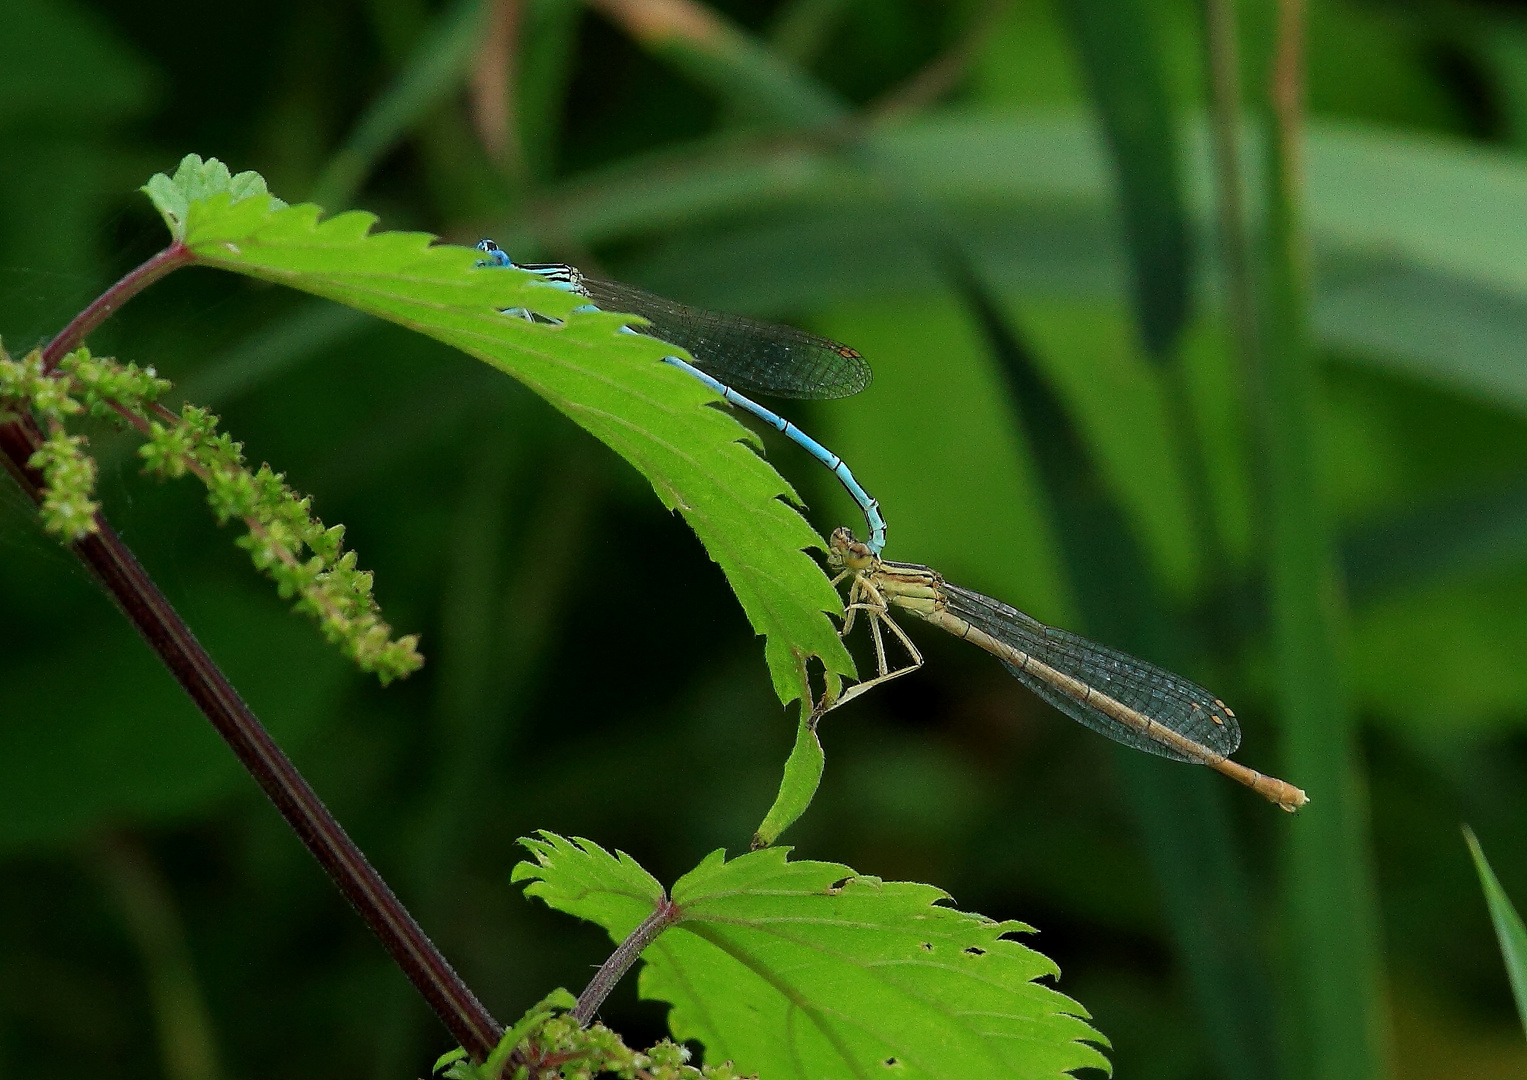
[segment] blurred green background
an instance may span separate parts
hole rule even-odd
[[[828,773],[815,807],[787,836],[800,854],[947,888],[962,907],[1031,923],[1130,1078],[1337,1076],[1308,1032],[1322,982],[1370,984],[1373,1029],[1349,1033],[1364,1074],[1417,1078],[1523,1076],[1527,1053],[1459,824],[1471,822],[1508,893],[1527,902],[1527,81],[1527,5],[1437,0],[1310,0],[1305,208],[1312,257],[1311,335],[1321,363],[1311,510],[1333,520],[1340,576],[1335,664],[1358,738],[1344,853],[1289,855],[1334,796],[1286,768],[1260,564],[1269,534],[1215,241],[1203,11],[1194,3],[726,0],[708,8],[748,37],[713,37],[711,54],[636,32],[652,5],[536,0],[233,5],[3,0],[0,19],[0,332],[12,354],[32,347],[167,238],[137,186],[191,151],[265,174],[273,192],[469,243],[489,234],[520,258],[561,258],[693,303],[797,322],[854,344],[877,373],[862,397],[785,410],[849,460],[890,520],[889,554],[1180,669],[1217,689],[1243,720],[1242,762],[1309,788],[1314,802],[1293,820],[1219,777],[1118,749],[1041,705],[977,650],[914,627],[929,665],[827,720]],[[109,515],[331,806],[497,1016],[510,1020],[555,984],[578,989],[607,950],[600,933],[527,904],[507,882],[518,836],[543,827],[626,850],[668,882],[717,846],[739,851],[769,803],[794,727],[772,696],[760,649],[713,563],[632,471],[514,383],[434,343],[282,290],[196,269],[154,286],[91,339],[96,351],[155,365],[347,530],[396,629],[422,633],[427,669],[385,691],[347,667],[257,579],[191,487],[141,481],[126,442],[97,440]],[[449,1043],[378,947],[143,645],[6,480],[0,499],[0,1076],[79,1062],[122,1077],[418,1076]],[[1117,192],[1152,169],[1179,188],[1185,246],[1126,245]],[[1152,100],[1171,125],[1155,164],[1109,155],[1093,93],[1111,84],[1147,129]],[[1271,6],[1241,5],[1250,205],[1261,201],[1256,143]],[[765,444],[823,534],[856,513],[825,472],[772,435]],[[1020,344],[1063,414],[1060,433],[1038,423],[992,325]],[[635,1042],[659,1035],[663,1011],[623,988],[603,1014]],[[1302,901],[1375,929],[1327,950],[1291,915]],[[998,301],[984,328],[961,268]]]

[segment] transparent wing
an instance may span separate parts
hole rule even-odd
[[[1064,630],[1050,627],[1008,605],[975,592],[945,584],[949,611],[992,637],[1089,686],[1221,756],[1232,755],[1240,745],[1240,727],[1230,710],[1207,689],[1164,669]],[[1146,734],[1073,697],[1030,672],[1004,661],[1004,666],[1036,695],[1087,727],[1132,748],[1180,761],[1201,760],[1154,740]]]
[[[641,315],[651,323],[640,332],[683,347],[692,355],[697,366],[742,393],[797,399],[830,399],[850,396],[864,390],[871,381],[871,370],[860,354],[846,345],[793,328],[686,306],[629,285],[586,277],[581,278],[581,289],[600,309]]]

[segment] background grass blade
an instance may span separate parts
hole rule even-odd
[[[1178,126],[1179,111],[1170,97],[1160,67],[1151,9],[1139,0],[1065,0],[1059,5],[1078,49],[1114,161],[1120,207],[1132,269],[1133,291],[1141,335],[1149,354],[1160,360],[1169,357],[1186,322],[1192,273],[1187,218],[1179,175],[1181,153]]]
[[[159,1035],[162,1070],[168,1080],[221,1080],[217,1039],[177,904],[160,872],[136,838],[123,833],[104,836],[95,849],[94,870],[100,875],[138,947],[144,968],[144,979]]]
[[[1309,281],[1302,164],[1304,11],[1296,0],[1282,0],[1278,7],[1277,46],[1269,68],[1273,135],[1266,150],[1267,245],[1261,308],[1263,333],[1257,384],[1248,388],[1255,412],[1265,480],[1268,576],[1276,691],[1284,726],[1286,776],[1310,792],[1311,804],[1288,832],[1288,875],[1284,884],[1294,967],[1290,1012],[1296,1028],[1295,1074],[1320,1080],[1375,1080],[1388,1072],[1377,909],[1368,839],[1368,810],[1355,744],[1356,732],[1341,664],[1345,613],[1321,478],[1316,466],[1319,437],[1315,358],[1308,333]]]
[[[593,0],[593,5],[626,31],[632,38],[732,104],[744,116],[794,127],[818,127],[844,119],[846,112],[843,102],[793,65],[695,0],[665,0],[659,4],[643,0]]]
[[[483,25],[490,5],[486,0],[460,0],[438,15],[430,31],[424,34],[389,88],[373,102],[339,150],[334,154],[313,188],[312,201],[332,209],[348,207],[358,186],[383,154],[460,84],[479,44]]]
[[[1464,826],[1463,831],[1473,859],[1488,906],[1525,1034],[1527,1032],[1527,929],[1489,864],[1473,832],[1468,826]]]

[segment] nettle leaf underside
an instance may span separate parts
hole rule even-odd
[[[1053,962],[1009,937],[1031,929],[1021,923],[996,921],[944,905],[949,896],[933,886],[863,877],[842,864],[787,860],[788,849],[770,847],[727,861],[719,850],[675,884],[671,895],[680,919],[642,953],[641,997],[669,1002],[672,1035],[704,1043],[707,1062],[732,1061],[741,1069],[777,1080],[894,1076],[900,1080],[990,1080],[1003,1077],[1061,1077],[1081,1067],[1110,1068],[1096,1044],[1107,1045],[1080,1005],[1037,979],[1059,974]],[[517,865],[513,878],[551,906],[602,925],[619,941],[651,913],[664,896],[659,884],[622,852],[612,855],[590,842],[545,834],[525,842],[537,860]]]
[[[318,206],[281,204],[245,174],[229,178],[221,164],[188,157],[173,181],[161,174],[144,187],[197,262],[300,289],[411,328],[466,352],[519,379],[641,471],[665,505],[682,513],[730,582],[755,630],[766,638],[766,656],[777,694],[787,703],[807,693],[807,662],[815,656],[833,681],[854,674],[853,664],[825,613],[841,614],[841,600],[805,549],[823,546],[820,539],[795,509],[796,494],[757,451],[758,441],[700,384],[660,360],[683,352],[646,336],[619,332],[632,317],[600,312],[573,312],[582,300],[519,270],[477,268],[478,252],[435,242],[428,233],[373,233],[374,215],[350,211],[322,221]],[[524,307],[563,322],[552,326],[502,315],[502,309]]]

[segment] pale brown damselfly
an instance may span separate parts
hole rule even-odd
[[[914,642],[889,615],[893,606],[979,646],[999,659],[1019,681],[1048,703],[1084,725],[1127,746],[1183,762],[1203,764],[1251,788],[1289,813],[1310,801],[1302,789],[1229,760],[1240,744],[1240,729],[1232,711],[1208,690],[1161,668],[1075,634],[1045,625],[1004,603],[948,583],[928,566],[884,561],[841,527],[831,537],[827,564],[836,574],[834,584],[849,583],[843,634],[846,638],[861,611],[868,621],[878,673],[820,707],[825,713],[892,679],[921,667],[924,661]],[[882,627],[895,636],[910,661],[894,670],[889,667]]]

